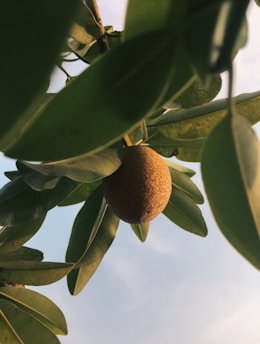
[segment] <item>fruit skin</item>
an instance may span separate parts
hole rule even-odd
[[[163,211],[167,204],[171,195],[172,185],[171,176],[168,168],[164,161],[159,154],[147,146],[138,145],[127,147],[123,150],[125,154],[123,163],[114,173],[103,180],[103,188],[106,201],[116,215],[123,221],[133,224],[140,224],[150,222]]]

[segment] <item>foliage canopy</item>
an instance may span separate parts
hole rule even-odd
[[[48,0],[40,3],[28,0],[19,5],[6,1],[1,4],[1,20],[2,44],[8,53],[0,54],[0,65],[9,67],[1,72],[1,108],[0,149],[6,156],[16,159],[17,171],[6,171],[9,181],[0,191],[0,273],[0,341],[6,343],[31,343],[31,331],[37,331],[42,343],[59,343],[58,336],[67,333],[66,321],[60,309],[44,296],[22,286],[50,284],[66,276],[70,293],[75,295],[81,291],[95,272],[115,237],[120,220],[109,208],[103,196],[102,180],[118,169],[122,162],[124,145],[147,144],[166,159],[172,178],[172,194],[163,214],[180,228],[203,237],[207,235],[207,226],[199,206],[203,201],[203,196],[192,180],[194,172],[174,160],[200,163],[205,190],[214,216],[222,232],[235,249],[256,268],[260,269],[260,183],[259,142],[251,126],[260,121],[260,91],[232,97],[232,77],[230,77],[230,91],[227,99],[214,100],[221,88],[221,73],[226,70],[232,71],[232,61],[247,39],[246,11],[249,1],[240,0],[218,1],[128,0],[124,30],[120,33],[111,26],[104,27],[95,0]],[[44,262],[42,252],[23,246],[40,228],[49,210],[57,206],[66,206],[84,202],[74,222],[64,262]],[[56,94],[47,93],[51,74],[56,65],[67,75],[66,86]],[[64,69],[64,61],[77,59],[86,63],[86,70],[73,79]],[[145,241],[149,231],[149,223],[139,225],[131,224],[133,231],[141,241]],[[30,320],[30,330],[25,326]]]

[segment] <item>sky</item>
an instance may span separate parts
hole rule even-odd
[[[144,244],[140,242],[127,224],[121,222],[116,238],[97,271],[83,291],[77,296],[70,296],[64,279],[50,286],[32,288],[51,298],[63,311],[68,322],[69,334],[60,338],[62,344],[80,343],[103,344],[156,344],[160,343],[169,344],[175,343],[182,344],[260,344],[260,279],[259,272],[237,253],[223,236],[217,227],[206,200],[201,208],[208,226],[209,235],[204,239],[189,233],[177,227],[162,215],[152,222],[148,239]],[[42,250],[45,254],[45,261],[63,261],[73,221],[81,205],[71,207],[57,208],[50,211],[40,231],[27,245]],[[238,55],[235,65],[236,75],[234,94],[256,91],[260,89],[260,65],[259,61],[260,51],[259,37],[260,27],[260,9],[252,5],[248,13],[249,23],[249,43]],[[120,0],[98,1],[104,24],[113,24],[116,30],[122,29],[123,23],[125,1]],[[1,156],[0,161],[0,182],[3,186],[7,181],[3,176],[3,172],[14,168],[15,162]],[[184,164],[198,172],[193,179],[203,190],[198,164]],[[224,86],[220,96],[226,97],[226,90]],[[58,84],[59,74],[55,73],[54,80]]]

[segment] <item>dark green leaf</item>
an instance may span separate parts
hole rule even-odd
[[[5,66],[1,71],[1,119],[0,136],[1,140],[11,143],[15,138],[12,133],[18,122],[20,127],[27,123],[28,119],[21,115],[28,107],[36,96],[43,90],[45,90],[49,82],[49,78],[66,38],[68,30],[79,0],[49,0],[38,2],[31,0],[15,3],[8,1],[1,2],[0,9],[0,30],[2,34],[1,44],[5,51],[0,57],[0,65]]]
[[[203,154],[202,166],[202,174],[206,192],[208,197],[211,208],[221,231],[238,252],[242,255],[256,267],[260,270],[260,243],[259,239],[260,231],[260,165],[259,160],[260,154],[259,143],[255,134],[246,120],[239,115],[231,115],[229,114],[215,127],[206,142]]]
[[[65,176],[73,180],[85,183],[93,182],[101,179],[113,173],[121,165],[122,161],[123,148],[122,144],[118,144],[103,150],[93,155],[80,156],[65,160],[51,163],[33,164],[25,162],[17,164],[22,177],[27,179],[31,177],[30,181],[34,177],[31,172],[31,169],[43,175],[43,178],[50,177],[52,182],[53,176]],[[26,167],[30,170],[29,171],[25,169]]]
[[[53,283],[63,278],[66,274],[70,272],[73,267],[73,264],[65,263],[41,262],[34,262],[22,261],[18,262],[0,262],[0,277],[9,282],[18,283],[28,285],[44,285]]]
[[[79,186],[66,198],[61,202],[57,205],[60,206],[66,206],[79,203],[87,200],[88,198],[93,192],[100,184],[102,182],[98,181],[97,182],[89,183],[85,183],[79,184]]]
[[[5,333],[6,339],[5,343],[20,344],[24,343],[29,344],[35,344],[37,339],[37,344],[58,344],[60,343],[57,337],[46,327],[39,321],[32,316],[31,316],[11,302],[1,299],[0,300],[0,316],[4,317],[5,323]],[[11,341],[17,336],[17,341]],[[2,334],[0,334],[0,338],[2,341],[1,336]]]
[[[6,155],[24,160],[39,161],[56,161],[87,153],[92,154],[102,150],[106,147],[119,140],[125,133],[135,127],[141,119],[165,102],[165,94],[168,87],[168,80],[172,78],[175,68],[173,68],[175,62],[174,57],[175,48],[174,37],[169,33],[162,36],[162,32],[155,34],[147,34],[124,43],[107,53],[60,92],[47,105],[30,126],[22,127],[23,135],[13,146],[5,150]]]
[[[24,311],[29,315],[37,319],[47,327],[51,331],[55,334],[59,335],[63,335],[67,334],[67,328],[66,321],[63,314],[59,308],[47,297],[42,295],[37,292],[23,288],[18,288],[2,287],[0,290],[0,297],[8,300]]]
[[[44,220],[45,216],[40,217],[34,220],[23,224],[12,226],[6,226],[1,229],[0,234],[0,255],[5,254],[16,250],[26,242],[38,231],[42,224]]]
[[[41,192],[30,189],[20,176],[4,186],[0,191],[0,223],[5,226],[11,226],[34,220],[45,215],[47,211],[54,207],[66,197],[77,187],[78,183],[63,176],[54,189],[45,190]]]
[[[150,225],[149,223],[144,223],[146,224],[131,224],[131,227],[134,232],[140,240],[140,241],[145,242],[146,239],[148,234]]]
[[[18,160],[16,164],[22,178],[29,187],[36,191],[42,191],[48,189],[53,189],[57,184],[60,180],[60,177],[54,176],[48,176],[44,175],[36,170],[32,169],[30,165],[22,162]]]
[[[2,250],[0,250],[0,261],[6,262],[15,261],[42,261],[43,259],[43,254],[41,251],[23,246],[14,251],[3,254],[2,255]]]
[[[199,208],[193,200],[186,194],[182,191],[174,187],[173,186],[171,196],[169,201],[166,207],[162,213],[167,216],[170,220],[180,227],[194,234],[201,235],[199,236],[205,237],[207,234],[207,228],[203,217],[201,212]]]
[[[102,188],[98,188],[90,197],[81,209],[76,218],[73,227],[66,255],[66,261],[71,261],[76,263],[76,268],[69,273],[67,280],[70,293],[76,295],[81,291],[97,269],[102,260],[104,255],[111,245],[116,233],[117,228],[120,220],[111,211],[103,200]]]

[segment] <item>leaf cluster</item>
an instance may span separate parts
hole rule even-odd
[[[0,223],[3,227],[0,232],[0,341],[7,343],[31,343],[30,332],[39,333],[38,343],[58,343],[57,335],[68,333],[65,320],[58,307],[45,297],[22,286],[50,284],[66,276],[70,293],[76,295],[82,290],[95,272],[116,236],[120,220],[107,205],[102,193],[102,180],[118,169],[124,158],[124,145],[146,144],[164,157],[172,178],[172,194],[163,214],[178,227],[202,237],[207,236],[207,227],[200,208],[204,198],[192,179],[194,172],[173,160],[200,163],[207,197],[220,229],[235,249],[257,268],[260,269],[260,201],[259,142],[251,127],[260,120],[260,91],[226,99],[214,100],[222,87],[221,73],[229,69],[237,53],[245,44],[247,36],[246,9],[249,1],[214,1],[128,0],[124,30],[120,33],[111,26],[103,26],[96,2],[92,0],[49,0],[36,5],[34,1],[28,0],[14,8],[11,2],[2,2],[0,25],[4,34],[2,43],[7,53],[0,55],[0,65],[8,67],[1,74],[1,110],[0,149],[6,156],[16,159],[17,170],[5,172],[9,182],[0,189]],[[43,252],[23,246],[40,228],[49,210],[57,206],[68,206],[77,203],[83,204],[74,221],[67,249],[65,262],[43,262]],[[55,64],[66,74],[67,81],[62,90],[55,94],[48,93],[49,80]],[[65,63],[79,60],[86,64],[86,69],[79,76],[71,77],[65,67]],[[149,223],[140,225],[130,224],[131,229],[143,243],[149,232]]]

